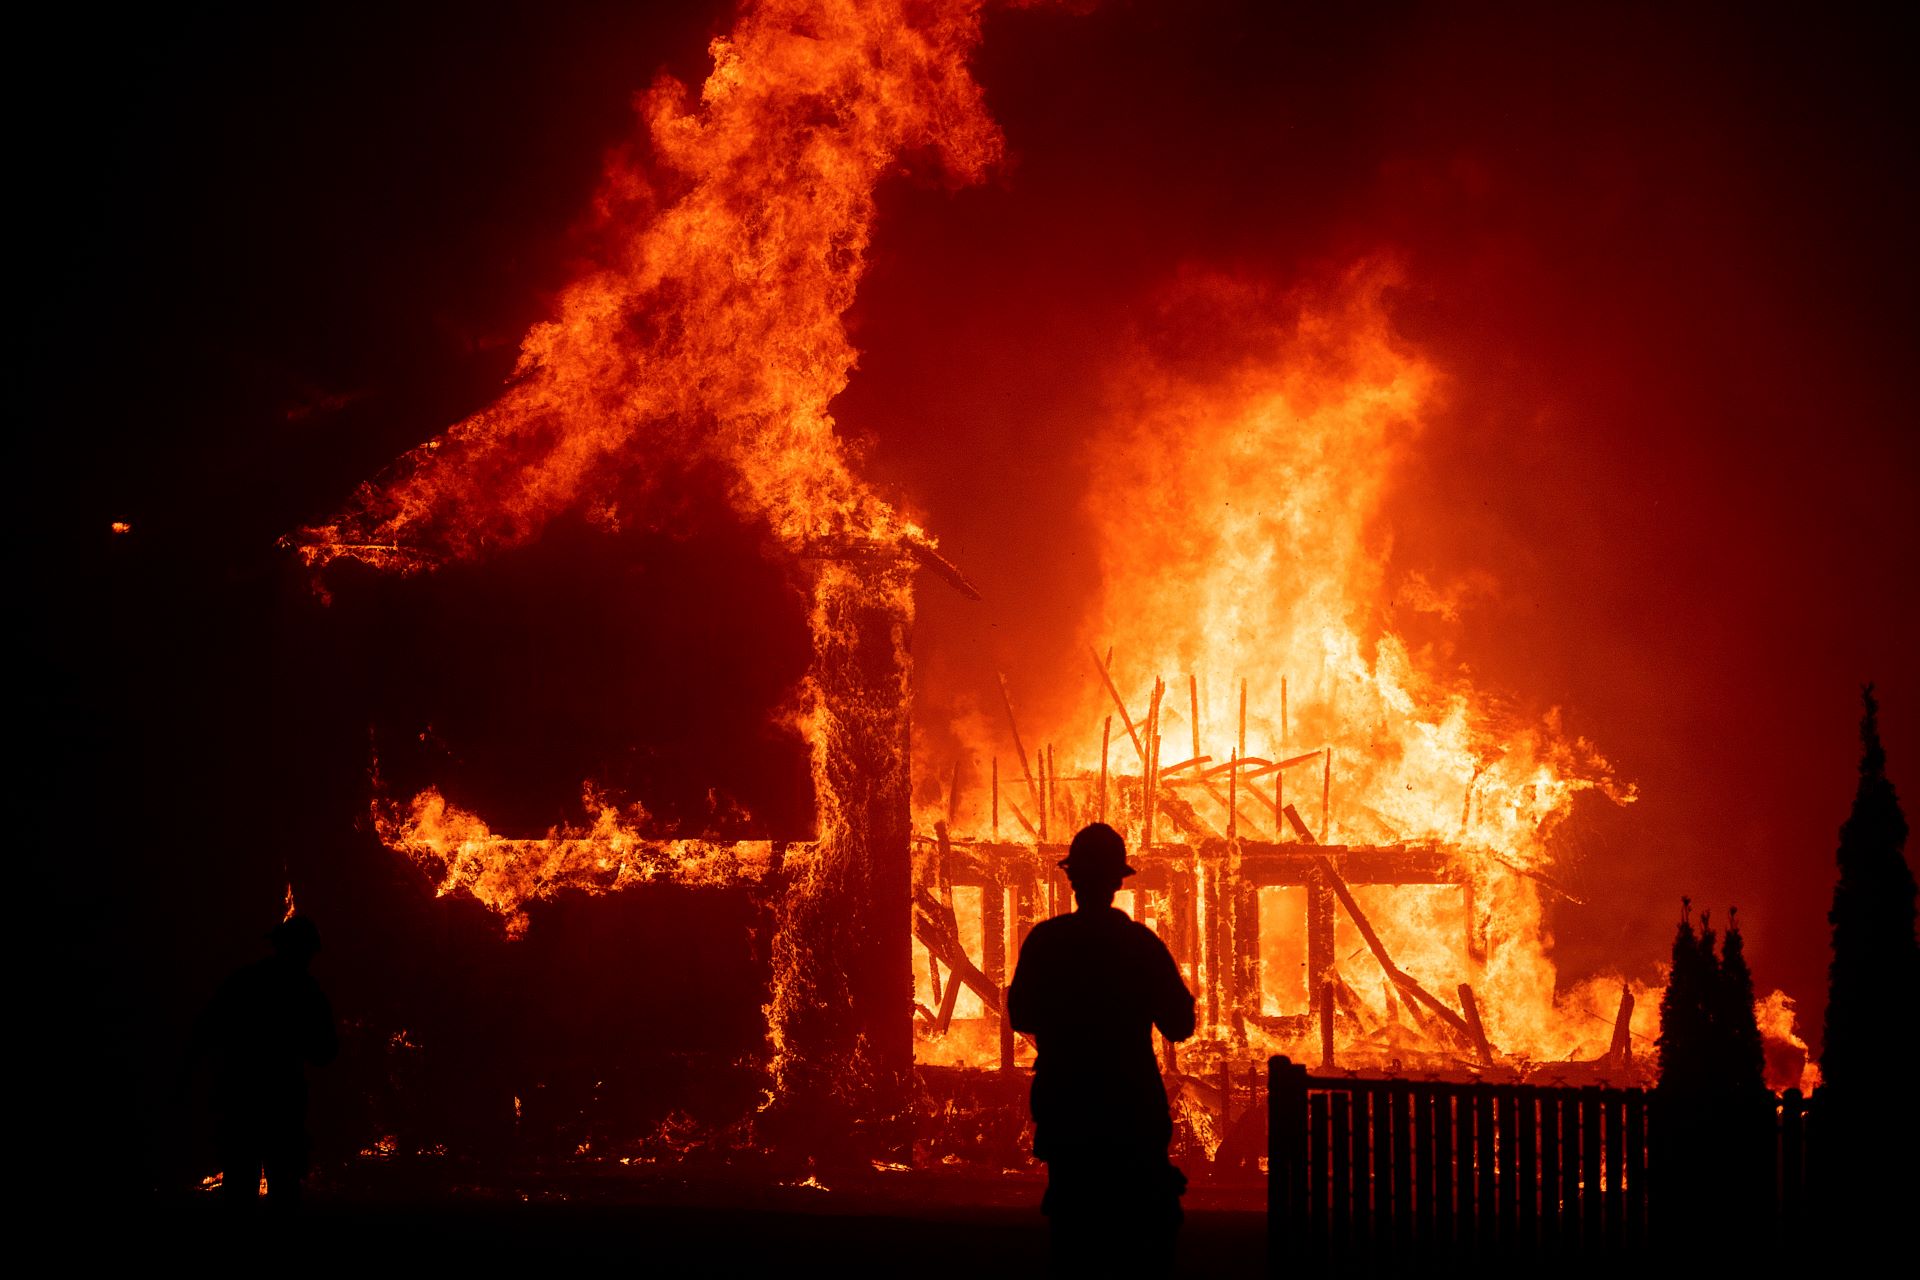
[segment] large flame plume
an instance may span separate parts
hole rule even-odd
[[[1104,590],[1087,639],[1114,649],[1116,667],[1143,677],[1196,674],[1198,725],[1192,699],[1167,698],[1157,767],[1173,766],[1199,750],[1225,761],[1233,752],[1278,761],[1318,749],[1320,758],[1284,774],[1324,844],[1388,846],[1435,842],[1456,849],[1473,881],[1489,944],[1483,961],[1470,960],[1463,942],[1473,922],[1457,891],[1381,887],[1356,893],[1397,964],[1439,992],[1469,981],[1480,993],[1490,1039],[1514,1057],[1550,1061],[1605,1051],[1619,982],[1557,998],[1536,882],[1515,872],[1549,870],[1548,838],[1583,790],[1630,799],[1590,745],[1562,737],[1553,718],[1498,714],[1464,674],[1412,649],[1388,623],[1394,599],[1431,611],[1450,607],[1429,585],[1394,574],[1387,516],[1401,464],[1415,446],[1444,379],[1429,360],[1395,333],[1387,300],[1399,277],[1391,262],[1364,262],[1327,287],[1282,297],[1238,279],[1192,274],[1171,289],[1154,336],[1144,337],[1115,387],[1116,426],[1098,444],[1092,493]],[[1340,947],[1342,972],[1361,999],[1392,1022],[1397,998],[1355,936]],[[1638,1031],[1651,1035],[1652,1006],[1642,988]],[[1278,820],[1266,838],[1297,838]],[[1078,723],[1109,710],[1090,700]]]
[[[1242,281],[1199,275],[1182,280],[1164,306],[1162,330],[1207,336],[1143,341],[1115,390],[1117,424],[1098,441],[1089,509],[1097,531],[1103,589],[1087,638],[1134,673],[1200,676],[1201,747],[1223,762],[1232,748],[1277,761],[1299,747],[1332,749],[1332,826],[1321,841],[1360,844],[1436,839],[1493,850],[1533,867],[1545,859],[1544,841],[1580,790],[1611,787],[1608,765],[1586,743],[1564,741],[1552,721],[1496,717],[1462,674],[1435,669],[1383,623],[1390,603],[1431,611],[1451,607],[1421,580],[1395,579],[1384,517],[1401,462],[1413,447],[1441,379],[1437,369],[1396,335],[1383,298],[1398,276],[1390,264],[1368,262],[1319,294],[1277,298]],[[1190,702],[1170,697],[1162,765],[1188,757]],[[1092,725],[1108,710],[1091,688],[1078,722]],[[1246,743],[1237,744],[1240,681],[1246,684]]]
[[[842,321],[866,267],[877,185],[912,156],[959,184],[977,179],[1000,154],[1001,140],[965,63],[979,36],[978,3],[857,3],[853,0],[761,0],[711,46],[714,67],[695,101],[678,81],[666,80],[643,97],[647,166],[623,151],[611,161],[596,204],[607,248],[599,267],[564,290],[552,317],[527,333],[512,382],[496,402],[411,452],[360,490],[343,516],[297,535],[300,550],[316,566],[343,555],[399,568],[526,541],[557,513],[582,507],[617,526],[618,496],[694,461],[717,461],[732,478],[736,501],[792,545],[839,538],[918,539],[921,531],[875,496],[851,471],[829,408],[856,361]]]
[[[677,81],[662,81],[641,100],[647,143],[612,156],[596,204],[604,261],[561,293],[553,317],[527,333],[512,382],[496,402],[409,453],[358,491],[345,513],[290,540],[315,569],[343,557],[402,572],[527,541],[560,512],[580,509],[610,528],[646,515],[618,507],[693,464],[719,463],[737,506],[793,550],[838,550],[857,543],[931,548],[931,538],[877,496],[853,473],[829,408],[856,363],[843,321],[865,269],[878,183],[916,164],[957,185],[977,180],[1000,156],[1001,139],[965,63],[979,37],[979,3],[856,3],[852,0],[762,0],[710,46],[714,65],[696,100]],[[571,887],[598,891],[662,877],[697,882],[758,878],[767,864],[766,848],[646,839],[646,815],[606,796],[585,780],[582,817],[534,839],[508,838],[431,788],[405,802],[377,797],[374,820],[383,839],[436,874],[439,893],[467,890],[521,932],[527,902]],[[797,695],[796,723],[813,747],[817,794],[824,765],[818,692],[810,684]]]

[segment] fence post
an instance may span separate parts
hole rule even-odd
[[[1788,1256],[1797,1258],[1802,1241],[1804,1206],[1804,1160],[1805,1118],[1802,1094],[1798,1088],[1789,1088],[1781,1101],[1778,1168],[1779,1174],[1778,1188],[1780,1219]]]
[[[1269,1059],[1268,1128],[1268,1272],[1277,1275],[1290,1268],[1282,1262],[1289,1254],[1296,1260],[1304,1253],[1302,1231],[1306,1190],[1307,1130],[1307,1070],[1278,1055]]]
[[[1650,1244],[1648,1221],[1648,1169],[1649,1163],[1647,1114],[1649,1097],[1642,1089],[1634,1088],[1627,1092],[1626,1115],[1626,1234],[1629,1247],[1636,1250],[1647,1249]]]

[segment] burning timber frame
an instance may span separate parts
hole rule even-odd
[[[1472,956],[1484,955],[1485,921],[1476,922],[1473,880],[1449,851],[1438,846],[1328,846],[1210,838],[1191,845],[1158,845],[1129,854],[1139,870],[1126,887],[1159,898],[1160,933],[1177,961],[1199,986],[1201,1037],[1229,1035],[1243,1044],[1249,1025],[1290,1037],[1319,1027],[1323,1064],[1333,1065],[1335,1021],[1357,1018],[1355,997],[1335,971],[1335,916],[1344,905],[1423,1030],[1444,1025],[1456,1046],[1484,1064],[1492,1059],[1469,986],[1461,990],[1465,1013],[1457,1013],[1391,962],[1350,886],[1456,885],[1468,901],[1467,949]],[[1004,1015],[1003,987],[1010,977],[1005,933],[1011,921],[1016,950],[1036,921],[1070,909],[1070,888],[1055,863],[1067,853],[1067,844],[949,840],[943,822],[930,850],[942,869],[946,901],[924,886],[916,889],[915,936],[954,977],[944,984],[940,1011],[920,1009],[920,1017],[942,1030],[951,1020],[959,985],[971,986],[998,1023],[1001,1067],[1013,1066],[1015,1037]],[[1305,1014],[1271,1015],[1261,1012],[1259,890],[1273,886],[1307,890],[1306,925],[1309,1008]],[[951,887],[981,891],[982,965],[971,962],[951,910]]]
[[[1193,757],[1161,768],[1160,712],[1167,685],[1156,678],[1147,714],[1136,722],[1113,680],[1110,658],[1092,657],[1140,762],[1140,776],[1109,776],[1112,717],[1103,730],[1101,770],[1097,776],[1057,776],[1050,747],[1028,758],[1004,679],[1001,698],[1035,820],[1008,797],[1006,806],[1028,840],[1002,841],[998,758],[991,764],[991,840],[967,840],[951,835],[960,800],[960,767],[956,764],[944,821],[935,822],[933,837],[917,837],[914,936],[927,951],[937,1009],[917,1005],[916,1016],[936,1035],[951,1027],[961,985],[972,988],[997,1026],[1000,1069],[1016,1064],[1016,1038],[1006,1015],[1005,987],[1010,978],[1008,923],[1015,953],[1036,920],[1070,908],[1070,889],[1056,865],[1069,846],[1049,835],[1056,814],[1070,826],[1108,813],[1109,793],[1142,833],[1133,852],[1136,919],[1151,920],[1198,992],[1201,1039],[1247,1053],[1249,1027],[1292,1041],[1318,1033],[1321,1068],[1336,1067],[1336,1028],[1365,1029],[1368,1019],[1338,968],[1335,937],[1336,914],[1344,910],[1386,978],[1390,999],[1435,1050],[1469,1073],[1496,1065],[1472,985],[1456,986],[1457,1008],[1396,965],[1351,887],[1457,885],[1465,906],[1464,952],[1471,961],[1486,960],[1491,926],[1481,885],[1491,863],[1572,897],[1545,878],[1492,854],[1433,842],[1359,846],[1321,843],[1331,827],[1331,748],[1270,761],[1246,755],[1246,685],[1241,683],[1237,748],[1224,765],[1200,753],[1198,681],[1188,676]],[[1275,1015],[1263,1011],[1260,890],[1271,887],[1305,889],[1307,1012]],[[1320,834],[1316,835],[1286,797],[1286,771],[1318,764],[1321,788]],[[1610,1048],[1598,1063],[1623,1068],[1631,1060],[1632,996],[1624,992]],[[981,893],[979,946],[968,948],[954,906],[954,887]],[[1242,808],[1243,793],[1265,804],[1271,835],[1242,838],[1257,827]],[[1224,832],[1204,819],[1189,796],[1213,801],[1223,815]],[[1178,828],[1183,840],[1156,840],[1157,817]],[[1286,684],[1283,680],[1280,724],[1286,737]]]

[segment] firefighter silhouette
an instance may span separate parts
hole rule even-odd
[[[1042,1206],[1051,1226],[1055,1269],[1062,1274],[1148,1274],[1170,1271],[1186,1179],[1167,1159],[1173,1125],[1151,1038],[1154,1026],[1171,1042],[1186,1039],[1195,1028],[1194,1002],[1171,955],[1155,933],[1111,905],[1123,879],[1132,874],[1121,835],[1105,823],[1081,829],[1061,863],[1073,888],[1076,910],[1035,925],[1021,948],[1008,1000],[1013,1028],[1031,1036],[1038,1048],[1030,1101],[1036,1129],[1034,1155],[1048,1165],[1048,1186]]]
[[[212,1063],[211,1097],[223,1200],[232,1208],[252,1208],[264,1170],[269,1208],[286,1213],[296,1207],[308,1160],[306,1066],[329,1063],[338,1049],[331,1006],[307,966],[321,947],[317,929],[305,916],[293,915],[266,934],[274,954],[238,969],[221,985],[195,1028],[196,1055]]]

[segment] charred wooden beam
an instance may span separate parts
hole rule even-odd
[[[1144,769],[1147,761],[1147,752],[1129,711],[1116,686],[1109,669],[1110,653],[1107,661],[1103,661],[1096,650],[1090,650],[1105,687],[1120,713],[1125,727]]]
[[[919,537],[902,538],[902,543],[916,561],[932,571],[968,599],[979,602],[983,597],[977,587],[951,562],[937,552],[929,542]]]
[[[1414,979],[1396,966],[1348,887],[1328,859],[1321,857],[1317,861],[1319,869],[1386,975],[1401,991],[1429,1009],[1469,1044],[1473,1043],[1472,1032],[1464,1018],[1429,993]]]
[[[1474,992],[1469,984],[1463,982],[1457,986],[1464,1016],[1476,1055],[1476,1060],[1490,1067],[1493,1063],[1493,1054],[1485,1032]]]
[[[1012,737],[1031,799],[1037,810],[1041,809],[1043,802],[1025,751],[1014,713],[1006,680],[1003,673],[995,673]]]
[[[1612,1063],[1624,1067],[1632,1062],[1632,1040],[1631,1021],[1635,1001],[1630,989],[1623,986],[1619,1008],[1616,1016],[1611,1044],[1608,1056]]]
[[[955,759],[946,808],[946,823],[950,829],[957,824],[961,786],[961,776],[965,758],[963,754]]]
[[[924,895],[916,895],[913,917],[914,936],[947,967],[950,973],[949,990],[949,1003],[961,982],[975,991],[989,1011],[998,1016],[1003,1014],[1005,1003],[1003,993],[967,955],[957,932],[950,932],[942,927],[937,913],[927,910]]]

